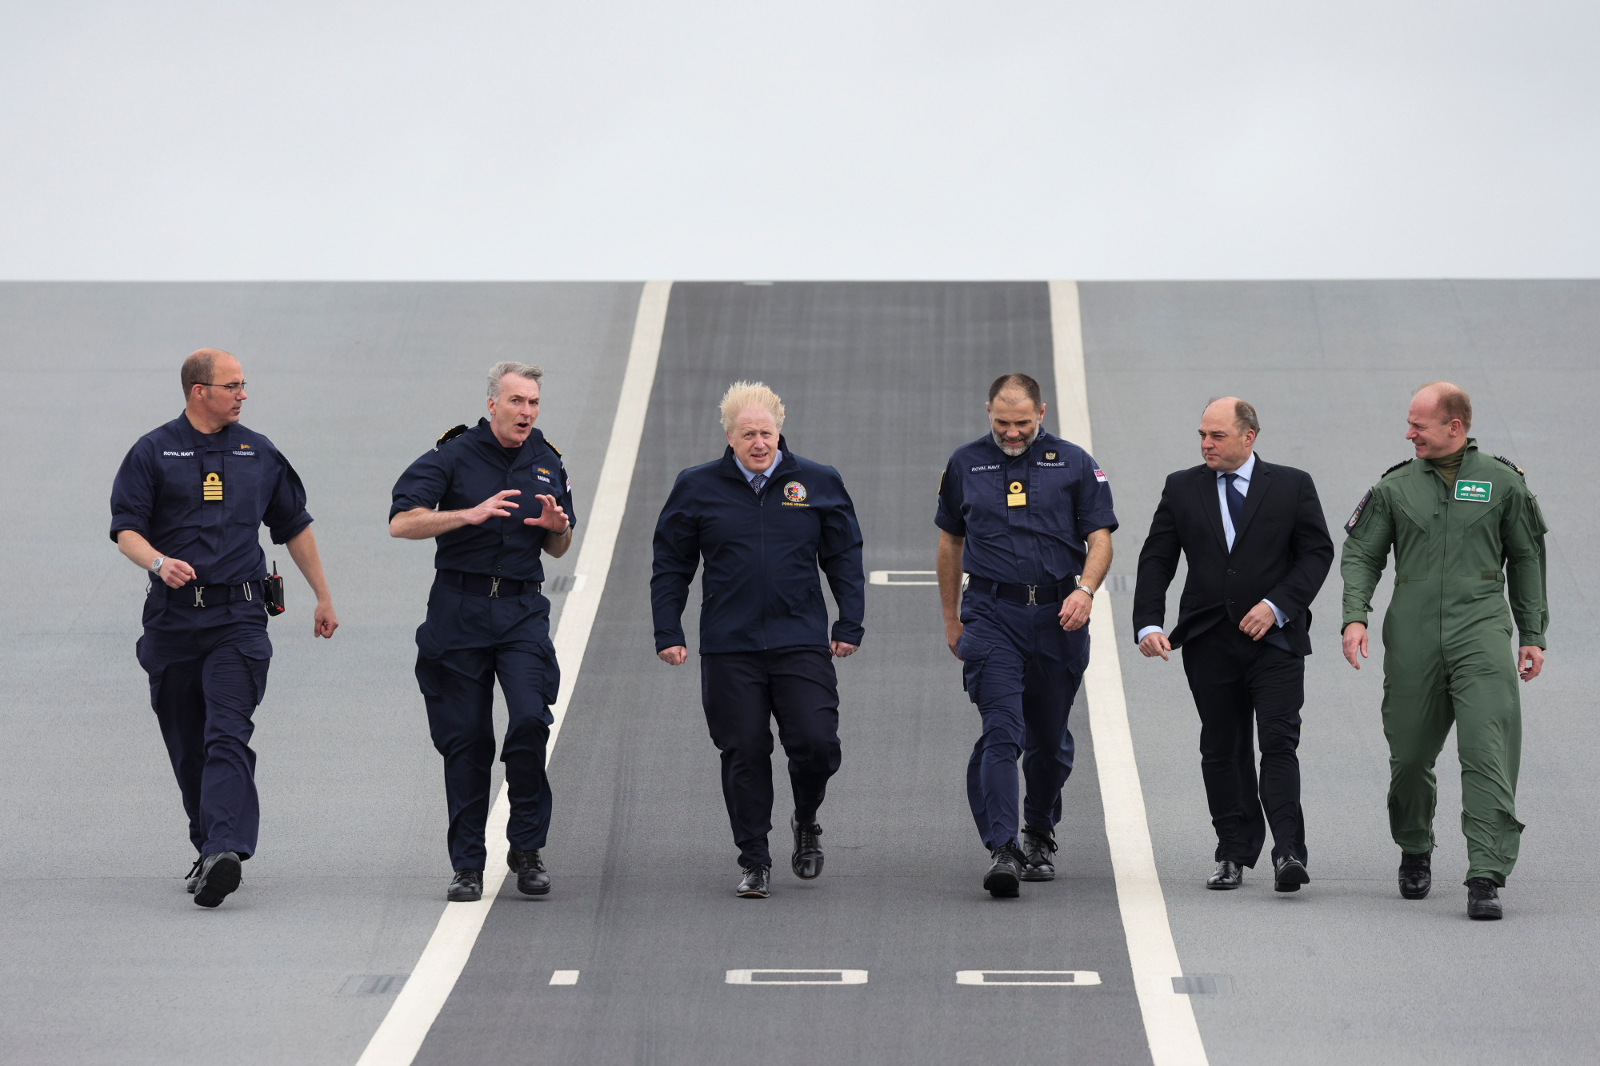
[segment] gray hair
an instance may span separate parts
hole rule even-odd
[[[489,370],[487,398],[497,399],[500,393],[502,380],[505,375],[511,374],[540,382],[543,375],[542,369],[535,365],[512,361],[502,361],[497,363]]]

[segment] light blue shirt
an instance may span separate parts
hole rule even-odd
[[[1236,536],[1226,495],[1228,488],[1226,472],[1217,472],[1216,481],[1221,518],[1228,550],[1232,551]],[[1237,475],[1234,483],[1241,496],[1247,497],[1256,459],[1253,453],[1233,474]],[[1270,600],[1262,600],[1272,609],[1279,629],[1286,624],[1287,618]],[[1162,627],[1153,625],[1142,628],[1137,635],[1137,640],[1142,641],[1149,633],[1164,632]]]
[[[749,484],[759,472],[765,474],[770,478],[771,474],[782,461],[783,454],[781,449],[775,449],[772,462],[764,471],[755,472],[748,470],[736,457],[736,465]]]

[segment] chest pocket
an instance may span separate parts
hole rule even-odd
[[[215,494],[220,494],[220,501],[229,524],[256,526],[260,524],[268,504],[267,495],[270,487],[265,484],[265,466],[261,455],[252,453],[240,454],[235,450],[218,454],[221,486],[210,485],[212,463],[207,462],[201,488],[203,506],[216,506],[209,498]]]
[[[1074,532],[1076,528],[1076,497],[1079,479],[1077,471],[1062,467],[1032,466],[1029,471],[1030,483],[1029,508],[1032,512],[1036,528],[1054,531]]]
[[[971,472],[963,477],[963,500],[964,518],[968,526],[983,532],[992,532],[1004,528],[1009,521],[1006,503],[1006,488],[1009,478],[1004,470],[996,469]]]

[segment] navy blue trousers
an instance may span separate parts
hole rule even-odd
[[[792,647],[759,652],[702,654],[702,699],[711,738],[721,754],[722,789],[741,867],[772,864],[768,844],[774,798],[771,762],[773,743],[770,720],[776,718],[779,738],[786,753],[796,818],[803,822],[814,821],[825,796],[827,781],[841,765],[836,671],[828,648]]]
[[[969,803],[982,841],[991,850],[1019,837],[1019,756],[1027,794],[1021,812],[1029,826],[1052,830],[1062,815],[1061,791],[1072,770],[1075,744],[1067,722],[1089,655],[1088,627],[1069,633],[1061,629],[1058,618],[1060,604],[1019,605],[996,599],[991,594],[968,592],[960,608],[964,629],[957,647],[962,658],[964,688],[981,714],[982,730],[968,763],[967,786]]]
[[[512,849],[533,850],[545,847],[553,801],[545,767],[551,717],[548,707],[558,696],[560,676],[548,634],[548,601],[536,594],[506,599],[472,596],[436,583],[430,598],[428,619],[418,631],[419,654],[415,670],[426,707],[432,741],[443,759],[448,813],[447,843],[453,870],[486,868],[486,826],[491,800],[491,772],[496,746],[493,716],[493,687],[497,677],[508,709],[508,726],[501,749],[511,808],[507,836]],[[478,646],[457,647],[464,639]]]
[[[193,845],[201,856],[233,851],[246,859],[256,851],[259,827],[259,801],[254,779],[256,755],[248,745],[253,733],[253,713],[264,695],[272,651],[264,613],[259,620],[188,630],[147,628],[135,647],[138,660],[149,676],[152,705],[177,779]]]

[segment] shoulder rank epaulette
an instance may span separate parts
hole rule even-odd
[[[545,443],[558,457],[562,457],[561,451],[546,437]]]
[[[1414,461],[1414,457],[1402,461],[1385,470],[1382,476],[1386,476],[1394,471],[1399,469],[1409,463]]]
[[[1494,458],[1515,470],[1520,475],[1525,476],[1525,471],[1519,466],[1506,457],[1501,455],[1495,455]]]
[[[438,439],[435,446],[436,451],[445,444],[466,432],[468,428],[465,424],[460,424],[445,431]]]

